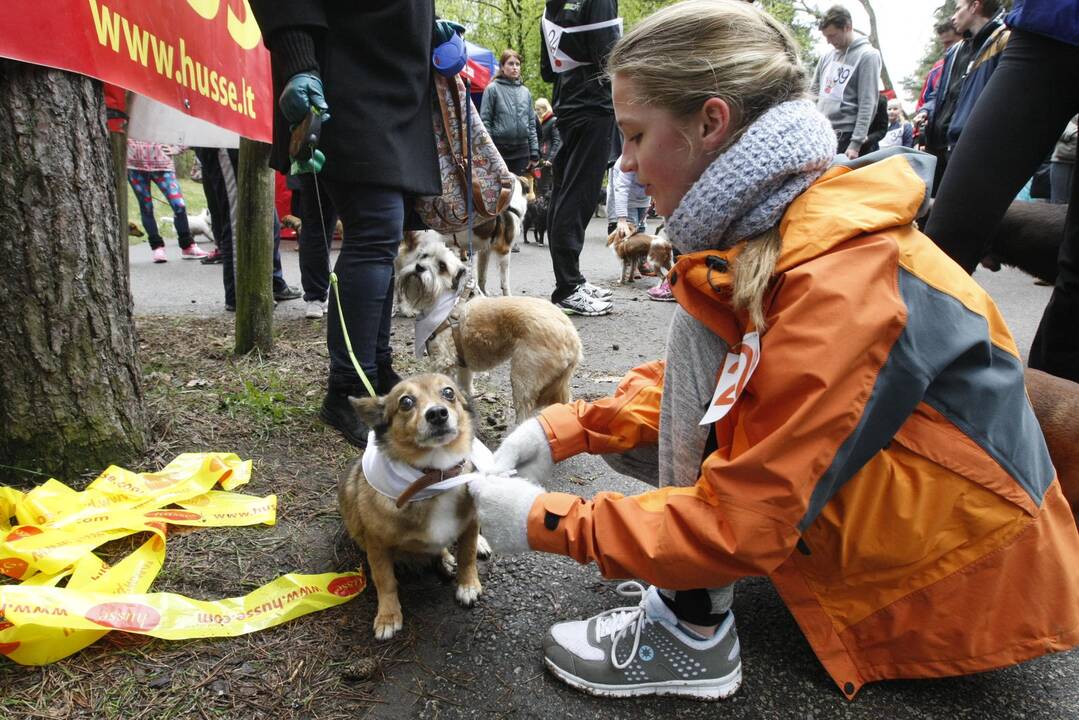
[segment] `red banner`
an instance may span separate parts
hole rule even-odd
[[[7,0],[4,27],[0,35],[0,56],[92,76],[162,102],[182,112],[256,140],[271,141],[272,97],[269,56],[261,42],[261,34],[246,0]]]

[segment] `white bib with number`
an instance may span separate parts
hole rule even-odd
[[[850,80],[854,73],[855,66],[847,64],[836,59],[830,62],[824,70],[818,103],[818,109],[826,115],[837,112],[841,106],[843,95]]]
[[[728,351],[713,397],[707,411],[700,421],[700,425],[711,424],[724,417],[734,405],[759,363],[761,353],[759,332],[753,331],[745,334],[740,343]]]
[[[610,20],[568,28],[564,28],[553,23],[544,16],[541,20],[541,27],[545,44],[550,58],[551,68],[556,74],[593,63],[577,61],[558,49],[563,35],[602,29],[610,27],[617,27],[620,36],[622,32],[623,22],[621,17]]]

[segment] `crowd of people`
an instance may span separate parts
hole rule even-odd
[[[998,0],[959,0],[950,23],[934,28],[946,53],[929,74],[915,116],[908,122],[900,102],[879,92],[882,57],[838,4],[822,14],[817,28],[832,48],[808,71],[789,29],[752,3],[735,0],[684,0],[660,10],[623,35],[617,0],[548,1],[542,20],[541,76],[553,86],[550,104],[521,83],[521,54],[507,49],[481,104],[481,116],[511,172],[545,176],[554,303],[572,315],[609,315],[612,293],[587,281],[579,261],[604,176],[608,183],[610,232],[636,233],[653,205],[681,257],[661,291],[676,302],[662,359],[631,369],[611,397],[551,406],[519,425],[495,451],[495,472],[470,478],[484,534],[496,553],[548,552],[594,563],[603,577],[644,580],[620,588],[636,602],[587,619],[556,623],[546,634],[542,651],[547,668],[573,687],[605,697],[668,693],[715,700],[738,690],[743,672],[732,604],[738,579],[769,576],[826,669],[848,699],[873,680],[962,674],[1001,667],[1079,644],[1079,537],[1024,389],[1023,360],[989,295],[970,277],[995,224],[1040,164],[1049,162],[1063,199],[1075,202],[1075,116],[1079,106],[1079,24],[1064,26],[1049,0],[1016,0],[1006,15]],[[275,98],[273,168],[290,172],[289,132],[314,107],[326,120],[319,145],[325,163],[299,168],[304,300],[326,303],[329,256],[320,228],[342,220],[342,247],[335,266],[343,315],[328,314],[329,381],[319,417],[360,448],[369,434],[348,400],[367,393],[346,349],[345,330],[363,372],[383,395],[397,382],[389,342],[394,261],[403,230],[419,228],[410,200],[440,193],[441,181],[430,116],[431,50],[460,30],[436,18],[433,0],[378,5],[251,0],[272,64]],[[1028,360],[1030,365],[1079,382],[1079,220],[1071,213],[1061,245],[1060,272]],[[603,492],[591,499],[543,490],[555,464],[584,451],[657,488],[632,497]],[[170,185],[167,167],[132,167],[132,186]],[[228,201],[213,178],[215,235],[227,236]],[[227,152],[203,150],[203,173],[227,173]],[[185,258],[194,253],[175,192],[170,197]],[[1020,587],[1040,600],[1018,611],[1000,587]],[[143,212],[155,257],[165,248]]]

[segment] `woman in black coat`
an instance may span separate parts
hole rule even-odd
[[[442,193],[431,118],[431,56],[435,15],[432,0],[399,0],[395,2],[345,3],[322,0],[251,0],[251,5],[271,55],[275,101],[272,167],[289,172],[288,142],[291,126],[303,119],[309,105],[325,107],[330,117],[323,125],[319,148],[326,156],[321,172],[302,174],[301,270],[308,303],[324,303],[329,251],[322,227],[331,233],[338,216],[343,222],[344,234],[341,251],[335,266],[348,334],[361,367],[382,394],[398,379],[391,366],[389,335],[394,261],[402,234],[407,197]],[[359,447],[365,446],[368,429],[359,422],[347,398],[367,394],[348,356],[336,307],[328,308],[327,338],[330,360],[328,389],[319,417]]]

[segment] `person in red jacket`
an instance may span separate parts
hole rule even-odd
[[[543,551],[594,563],[605,578],[641,578],[620,588],[639,603],[552,626],[543,642],[544,663],[555,676],[576,688],[602,696],[673,694],[708,699],[730,696],[741,683],[740,645],[731,608],[734,584],[743,577],[769,576],[824,667],[849,699],[868,681],[963,674],[1001,667],[1079,644],[1079,536],[1025,391],[1022,358],[992,299],[913,224],[927,202],[931,159],[908,149],[835,162],[836,134],[807,97],[807,78],[789,30],[754,5],[732,0],[689,0],[665,8],[640,23],[615,46],[608,61],[617,121],[625,139],[621,166],[647,187],[681,256],[669,275],[677,306],[671,320],[664,359],[630,370],[611,398],[550,406],[512,432],[495,453],[494,472],[469,478],[484,535],[497,553]],[[554,463],[583,452],[601,455],[620,471],[660,487],[632,497],[603,491],[590,499],[544,490],[525,479],[548,480]],[[1022,598],[1001,588],[1023,588]]]

